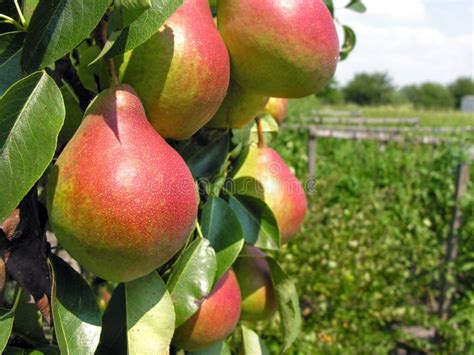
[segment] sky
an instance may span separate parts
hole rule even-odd
[[[474,0],[363,0],[368,12],[360,14],[343,8],[349,0],[334,0],[336,8],[336,16],[341,24],[347,24],[355,30],[357,37],[356,47],[347,60],[340,63],[336,73],[337,80],[344,85],[357,73],[381,71],[389,73],[396,85],[400,86],[430,81],[446,84],[461,76],[474,76]]]

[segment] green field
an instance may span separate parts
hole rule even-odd
[[[281,253],[281,261],[297,283],[304,319],[304,330],[290,352],[296,354],[332,353],[336,354],[369,353],[387,353],[399,346],[428,352],[452,354],[474,352],[474,219],[474,194],[471,188],[463,201],[464,222],[460,254],[454,267],[456,275],[449,288],[454,300],[450,319],[442,322],[436,314],[445,241],[447,237],[452,214],[455,174],[458,163],[469,163],[461,144],[431,146],[388,144],[382,148],[378,142],[319,139],[317,145],[317,165],[316,188],[310,195],[310,208],[304,229]],[[420,117],[422,126],[461,126],[474,125],[473,115],[450,112],[415,111],[408,108],[360,108],[348,106],[329,109],[362,110],[364,117]],[[283,129],[274,145],[302,180],[306,180],[307,155],[305,134]],[[288,122],[297,122],[314,110],[326,110],[313,97],[290,102]],[[438,333],[437,341],[418,339],[401,329],[407,326],[420,326]],[[277,327],[261,329],[272,352],[277,352],[279,335]]]
[[[365,107],[359,107],[355,105],[333,106],[322,105],[319,100],[314,96],[304,98],[290,101],[288,113],[291,121],[299,121],[299,118],[311,116],[311,112],[315,110],[326,111],[356,111],[361,112],[363,117],[419,117],[421,126],[431,127],[448,126],[455,127],[470,126],[474,126],[474,114],[451,110],[449,111],[442,111],[414,109],[411,105],[395,106]]]

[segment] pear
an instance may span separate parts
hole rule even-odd
[[[269,114],[281,125],[285,117],[286,117],[287,111],[288,100],[283,98],[270,98],[266,106],[265,107],[264,111]]]
[[[253,196],[262,200],[267,204],[275,216],[280,232],[282,244],[288,242],[300,229],[303,223],[307,207],[307,201],[304,189],[277,152],[271,148],[250,146],[242,155],[237,162],[233,178],[234,184],[233,190],[237,193]]]
[[[79,128],[58,159],[48,179],[47,192],[47,204],[52,228],[61,244],[78,262],[91,272],[104,279],[117,282],[126,282],[148,274],[169,260],[185,243],[194,226],[197,213],[197,194],[191,173],[183,160],[152,127],[147,119],[142,105],[135,91],[126,84],[103,91],[91,103]]]
[[[229,269],[221,278],[216,285],[212,292],[202,303],[198,311],[182,325],[175,330],[174,337],[172,342],[175,347],[191,352],[198,351],[208,348],[215,343],[223,340],[233,332],[239,320],[241,311],[241,296],[239,286],[235,275],[233,271]]]
[[[263,109],[268,101],[268,97],[263,96],[242,87],[236,82],[231,80],[227,94],[221,106],[216,114],[207,125],[207,127],[214,128],[225,128],[229,129],[242,128],[249,124]]]
[[[241,320],[254,322],[269,319],[276,311],[278,307],[275,292],[271,278],[270,270],[267,262],[265,259],[265,254],[258,249],[252,246],[246,245],[243,249],[239,257],[233,265],[233,269],[236,275],[240,287],[242,300],[241,313]]]
[[[290,1],[272,0],[219,0],[217,12],[218,28],[230,53],[231,61],[231,74],[240,85],[266,96],[289,98],[303,97],[314,93],[323,87],[334,75],[339,55],[339,44],[335,25],[330,13],[322,0],[294,0]]]
[[[210,11],[208,0],[185,0],[182,6],[167,20],[162,28],[144,44],[125,54],[119,70],[122,81],[134,87],[142,100],[149,120],[162,137],[180,140],[188,139],[214,116],[226,94],[229,83],[230,65],[228,53],[224,43],[218,32]]]

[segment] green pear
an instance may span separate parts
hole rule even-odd
[[[207,125],[207,127],[214,128],[231,129],[242,128],[248,125],[263,109],[268,101],[268,97],[263,96],[248,89],[243,88],[235,81],[231,80],[227,94],[221,106],[216,114]]]
[[[246,245],[243,249],[239,257],[233,265],[233,269],[236,275],[241,291],[242,303],[241,320],[254,322],[269,319],[278,309],[274,287],[271,278],[270,270],[267,262],[265,259],[265,254],[255,247]]]
[[[148,121],[139,98],[131,87],[124,85],[106,90],[99,94],[86,111],[85,117],[75,134],[59,157],[48,179],[47,192],[47,205],[52,228],[62,246],[82,265],[91,272],[104,279],[117,282],[126,282],[146,275],[165,263],[182,248],[194,226],[197,213],[197,195],[193,178],[184,161],[153,128]]]
[[[229,84],[230,64],[227,49],[218,32],[210,11],[208,0],[185,0],[182,6],[167,20],[162,28],[144,44],[125,54],[119,69],[121,79],[135,88],[142,100],[149,120],[162,137],[180,140],[188,139],[208,122],[216,112],[224,99]]]
[[[287,111],[288,100],[287,99],[279,98],[270,98],[266,106],[265,107],[264,111],[272,116],[278,123],[278,124],[282,124],[284,118],[286,117]]]

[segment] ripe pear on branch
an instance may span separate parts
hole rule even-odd
[[[336,29],[331,14],[322,0],[294,0],[290,1],[272,0],[219,0],[217,11],[218,28],[230,53],[232,76],[240,85],[266,96],[275,97],[294,98],[303,97],[317,92],[333,77],[339,57],[339,44]]]
[[[262,200],[267,204],[275,216],[279,228],[282,243],[286,243],[297,234],[303,224],[305,215],[307,208],[307,201],[304,189],[301,184],[291,171],[277,152],[271,148],[263,146],[249,146],[240,158],[235,169],[234,176],[234,192],[253,196]]]
[[[99,94],[89,107],[79,128],[58,159],[49,177],[47,188],[47,203],[51,225],[61,245],[89,271],[106,280],[121,282],[129,281],[148,274],[169,260],[185,243],[194,226],[197,213],[197,195],[193,178],[184,161],[151,126],[147,119],[142,105],[135,91],[129,85],[121,85],[106,90]]]
[[[149,120],[162,137],[183,140],[187,139],[206,124],[216,112],[224,99],[229,85],[230,67],[228,52],[213,20],[207,0],[184,0],[183,5],[167,20],[162,28],[144,44],[125,54],[119,68],[121,80],[133,86],[142,100]]]
[[[239,320],[241,311],[241,296],[239,287],[234,271],[228,270],[217,283],[210,295],[204,299],[198,311],[182,325],[176,329],[173,340],[173,345],[181,349],[188,351],[199,351],[205,349],[218,342],[223,340],[233,332]]]

